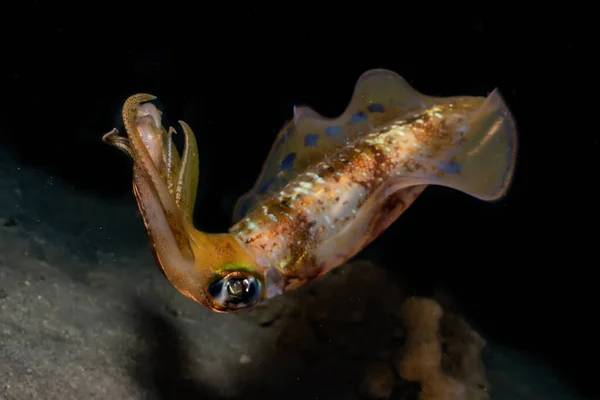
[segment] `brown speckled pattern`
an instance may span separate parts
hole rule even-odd
[[[438,162],[447,160],[448,152],[459,145],[465,132],[465,119],[481,102],[482,98],[464,98],[443,104],[363,134],[357,139],[298,176],[279,192],[274,194],[231,228],[230,232],[253,252],[265,256],[287,279],[286,290],[292,289],[320,275],[333,267],[330,260],[318,255],[328,251],[336,251],[336,263],[342,262],[352,256],[389,226],[417,197],[427,184],[444,175],[437,167]],[[335,249],[323,249],[327,242],[350,229],[363,229],[360,237],[348,236],[353,241]],[[397,192],[381,196],[381,191],[402,177],[421,180]],[[353,225],[360,213],[370,211],[367,227]]]

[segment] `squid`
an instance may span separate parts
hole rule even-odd
[[[346,110],[337,118],[328,118],[307,107],[295,107],[292,119],[280,130],[253,188],[241,197],[235,206],[232,225],[227,233],[209,234],[196,229],[193,219],[199,174],[198,149],[193,131],[184,121],[178,121],[186,141],[180,154],[172,139],[175,129],[162,126],[162,114],[152,102],[157,97],[143,93],[130,96],[123,105],[122,115],[126,136],[120,136],[116,128],[103,136],[103,141],[126,153],[133,161],[133,190],[151,245],[152,252],[161,271],[179,292],[213,311],[223,313],[239,311],[312,282],[353,257],[385,230],[432,184],[448,187],[484,201],[493,202],[503,198],[509,190],[514,175],[517,147],[517,131],[514,118],[497,88],[486,96],[433,97],[420,93],[394,72],[377,68],[360,76]]]

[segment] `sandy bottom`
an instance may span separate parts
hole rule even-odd
[[[405,332],[398,312],[407,292],[397,276],[369,262],[355,261],[307,287],[267,303],[250,312],[233,315],[215,314],[181,296],[160,274],[147,248],[146,237],[132,198],[107,201],[81,194],[46,175],[43,171],[29,171],[7,162],[0,175],[0,399],[227,399],[354,399],[367,398],[418,399],[419,386],[399,378],[396,367],[403,354]],[[491,393],[493,399],[573,399],[550,372],[520,354],[488,344],[485,355],[487,382],[478,383],[483,393]]]

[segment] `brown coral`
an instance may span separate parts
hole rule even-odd
[[[485,381],[482,371],[479,367],[474,375],[470,367],[480,360],[480,351],[485,342],[461,320],[456,326],[463,332],[469,332],[468,336],[479,340],[470,341],[466,347],[473,347],[458,360],[459,365],[453,368],[452,375],[446,372],[442,366],[443,355],[442,346],[443,339],[440,333],[441,320],[444,314],[440,305],[434,300],[422,298],[409,298],[403,305],[401,311],[401,317],[406,327],[407,333],[405,347],[403,356],[396,366],[398,372],[402,378],[408,381],[416,381],[421,384],[422,388],[419,400],[488,400],[489,396],[480,382]],[[477,381],[477,388],[471,386]],[[459,321],[455,319],[446,322]]]

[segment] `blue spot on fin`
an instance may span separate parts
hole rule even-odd
[[[327,136],[331,136],[336,137],[334,136],[339,136],[341,131],[341,127],[336,125],[332,125],[324,129],[326,130],[324,131]]]
[[[310,147],[317,147],[319,136],[318,134],[310,133],[312,134],[307,134],[305,137],[305,146]]]
[[[294,161],[296,157],[296,153],[289,153],[281,162],[279,166],[279,171],[283,171],[292,170],[294,165]]]
[[[369,112],[374,113],[383,113],[385,109],[383,105],[379,103],[371,103],[373,104],[369,104],[367,108]]]
[[[272,180],[267,181],[264,185],[263,184],[258,192],[258,193],[262,194],[266,194],[271,186],[272,186],[274,179],[270,179]]]
[[[438,164],[438,169],[447,174],[458,174],[461,172],[462,166],[458,163],[450,161],[445,161]]]
[[[367,114],[363,112],[358,112],[352,116],[351,121],[353,123],[358,123],[366,121],[368,118]]]

